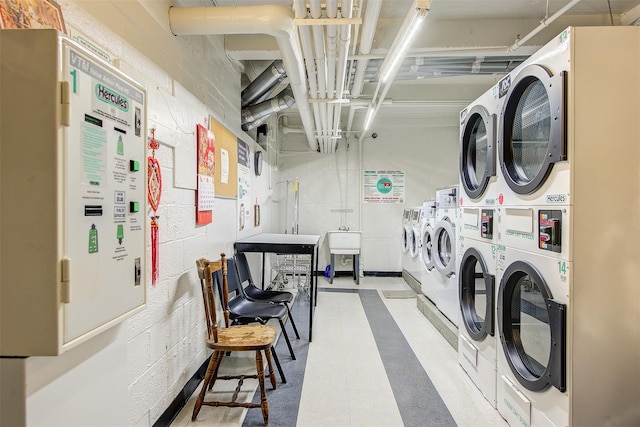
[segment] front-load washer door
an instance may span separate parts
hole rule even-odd
[[[496,116],[490,115],[484,107],[477,105],[469,110],[461,123],[460,160],[460,177],[465,192],[471,199],[479,199],[485,191],[491,178],[495,175],[495,138]]]
[[[472,339],[476,341],[482,341],[489,335],[494,337],[494,321],[495,295],[494,291],[495,277],[489,270],[484,258],[475,248],[470,247],[465,252],[461,261],[459,273],[459,296],[462,320],[467,331]]]
[[[431,271],[435,267],[434,256],[434,250],[433,229],[429,224],[423,228],[422,239],[421,255],[422,263],[424,267],[427,271]]]
[[[434,261],[436,269],[443,275],[449,277],[455,273],[455,253],[456,249],[455,242],[455,232],[454,227],[448,218],[444,218],[437,223],[435,228],[434,235],[435,250],[434,251]]]
[[[516,194],[531,194],[542,186],[549,175],[555,163],[566,159],[565,80],[565,72],[553,76],[543,66],[534,64],[524,68],[516,77],[512,83],[503,107],[499,141],[500,166],[507,184]]]
[[[420,231],[419,229],[414,227],[412,230],[409,251],[412,258],[413,258],[417,257],[419,252],[420,252]]]
[[[516,379],[528,390],[541,391],[552,385],[562,392],[566,391],[566,305],[554,300],[547,283],[535,267],[524,261],[515,261],[507,267],[500,283],[498,299],[498,319],[500,338],[507,361]]]
[[[409,250],[412,236],[412,229],[413,228],[408,225],[403,226],[402,239],[402,252],[406,254]]]

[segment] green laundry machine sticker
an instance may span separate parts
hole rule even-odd
[[[91,253],[97,253],[98,251],[98,231],[96,228],[95,224],[91,224],[91,228],[89,231],[89,241],[88,252]]]
[[[122,244],[122,241],[124,237],[124,228],[122,224],[118,224],[117,227],[117,234],[116,238],[118,239],[119,244]]]

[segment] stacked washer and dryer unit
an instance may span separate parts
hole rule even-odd
[[[402,265],[403,271],[410,275],[419,282],[420,261],[417,255],[419,250],[419,238],[416,238],[416,228],[420,227],[420,207],[404,209],[403,216],[402,243]]]
[[[411,209],[411,235],[409,249],[410,260],[405,270],[415,281],[420,287],[422,267],[420,259],[421,245],[421,230],[423,219],[422,206]]]
[[[501,111],[501,100],[495,87],[482,95],[460,113],[460,155],[459,240],[459,251],[460,265],[458,273],[458,293],[461,321],[458,338],[458,358],[460,364],[492,406],[496,408],[496,369],[497,343],[495,327],[495,307],[497,235],[494,222],[497,207],[496,154],[497,145],[496,141],[498,117]]]
[[[640,379],[640,296],[638,254],[640,250],[640,182],[638,178],[640,148],[640,27],[570,27],[500,81],[496,89],[502,102],[498,128],[497,206],[493,234],[497,232],[496,308],[497,348],[496,401],[498,411],[512,426],[639,425]],[[462,313],[466,320],[465,307],[472,306],[468,285],[461,280]],[[474,288],[490,286],[478,277]],[[463,261],[461,276],[472,271]],[[471,343],[480,349],[480,343],[472,339]]]

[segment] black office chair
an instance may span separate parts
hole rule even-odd
[[[221,271],[216,272],[214,279],[218,286],[219,292],[223,296],[222,302],[225,320],[229,320],[234,324],[247,324],[257,322],[265,324],[271,319],[277,319],[279,323],[292,359],[296,359],[294,352],[284,325],[284,319],[287,313],[287,308],[284,304],[267,302],[261,302],[250,300],[243,292],[234,258],[227,258],[227,272],[228,294],[237,293],[232,299],[224,298],[224,293],[221,289],[222,282]]]
[[[291,314],[290,305],[294,298],[293,293],[286,291],[281,291],[263,290],[255,286],[250,271],[249,265],[246,257],[244,253],[239,253],[235,255],[235,262],[240,280],[244,290],[245,295],[250,299],[256,301],[268,301],[276,303],[281,303],[286,306],[289,318],[297,339],[300,338],[295,322]]]

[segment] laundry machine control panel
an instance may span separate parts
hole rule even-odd
[[[481,214],[481,237],[488,239],[493,239],[493,227],[494,209],[482,209]]]
[[[559,210],[539,210],[538,215],[538,247],[541,249],[560,253],[561,251],[562,212]]]

